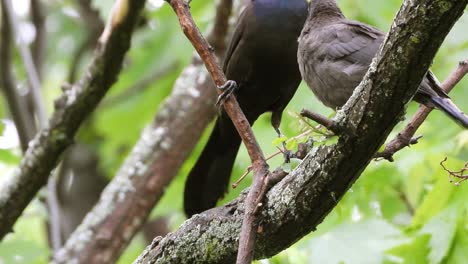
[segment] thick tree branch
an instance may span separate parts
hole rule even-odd
[[[422,124],[426,119],[430,113],[434,109],[421,105],[417,111],[407,125],[396,137],[386,144],[385,148],[383,151],[376,154],[376,158],[382,158],[392,162],[393,160],[393,155],[397,152],[406,147],[416,143],[420,137],[414,137],[417,130]],[[468,72],[468,58],[467,60],[461,61],[456,69],[451,74],[441,85],[442,89],[448,94],[455,86]]]
[[[159,201],[168,185],[177,174],[179,169],[197,143],[204,129],[212,119],[216,111],[214,106],[216,97],[216,93],[212,82],[199,57],[195,55],[191,64],[185,68],[177,80],[170,95],[161,106],[152,124],[144,130],[139,140],[112,181],[103,192],[100,200],[69,239],[66,244],[54,257],[56,263],[66,263],[73,261],[80,263],[111,263],[118,257],[134,235],[142,226],[155,204]],[[218,5],[215,21],[225,21],[215,24],[207,39],[211,40],[210,44],[222,50],[214,50],[220,58],[224,54],[226,45],[221,43],[226,41],[228,21],[233,0],[221,0]]]
[[[384,44],[365,77],[351,98],[334,119],[347,133],[343,134],[335,145],[315,147],[299,166],[269,191],[266,202],[262,208],[260,223],[262,232],[258,234],[255,252],[256,258],[263,258],[271,256],[286,248],[313,230],[334,207],[369,163],[394,126],[398,123],[408,102],[414,94],[443,40],[457,19],[461,16],[468,0],[423,0],[417,1],[405,0]],[[240,197],[224,207],[212,209],[194,217],[184,223],[179,230],[163,238],[156,239],[134,263],[231,263],[235,260],[237,244],[237,234],[240,228],[244,208],[245,192]]]
[[[80,82],[69,89],[56,101],[56,108],[49,124],[49,128],[42,130],[31,143],[20,165],[11,181],[1,187],[0,194],[0,220],[2,224],[0,228],[0,238],[4,237],[11,229],[14,223],[26,206],[32,200],[39,189],[47,182],[48,176],[57,163],[60,156],[63,152],[73,141],[73,137],[81,124],[97,105],[110,87],[114,83],[121,68],[123,58],[130,45],[131,33],[142,9],[145,1],[141,0],[130,1],[126,0],[119,0],[114,7],[111,19],[101,39],[96,51],[94,59],[87,72]]]

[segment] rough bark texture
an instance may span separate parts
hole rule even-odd
[[[79,83],[66,90],[62,96],[56,101],[55,110],[49,124],[49,128],[40,131],[31,142],[18,168],[9,182],[3,185],[0,192],[0,239],[12,230],[13,225],[24,209],[34,197],[39,189],[46,184],[49,174],[57,163],[61,154],[73,141],[73,137],[81,124],[97,105],[110,87],[116,80],[117,76],[120,71],[124,55],[130,46],[131,33],[145,2],[141,0],[130,1],[126,0],[120,0],[115,8],[113,18],[99,44],[92,62],[85,75]]]
[[[186,68],[177,82],[171,95],[162,106],[153,123],[144,130],[138,142],[115,177],[103,192],[99,201],[68,240],[63,248],[53,257],[56,263],[67,263],[73,259],[78,263],[111,263],[117,258],[133,236],[142,226],[154,205],[164,193],[165,189],[175,175],[182,164],[190,153],[204,129],[214,116],[215,90],[200,61]]]
[[[289,246],[314,229],[333,208],[365,168],[392,129],[403,116],[405,107],[414,94],[442,41],[453,25],[463,12],[468,0],[422,0],[418,1],[406,0],[401,7],[383,47],[372,64],[365,78],[346,105],[339,112],[335,120],[346,131],[335,145],[314,148],[294,171],[282,181],[271,189],[261,213],[261,225],[263,232],[258,234],[256,248],[256,258],[265,258],[276,254]],[[245,192],[237,199],[224,207],[212,209],[194,217],[183,224],[179,230],[163,238],[157,238],[153,242],[137,260],[136,263],[233,263],[235,259],[239,232],[244,209]]]
[[[212,119],[215,113],[216,90],[202,62],[198,56],[194,56],[192,63],[186,67],[176,82],[171,94],[161,106],[152,124],[144,130],[139,140],[110,184],[105,188],[98,203],[88,214],[82,223],[72,235],[61,250],[54,257],[54,261],[58,263],[68,263],[72,261],[79,263],[114,263],[128,244],[133,236],[141,228],[155,204],[159,201],[168,185],[177,174],[179,169],[197,143],[203,131]],[[232,0],[222,0],[218,6],[215,26],[208,37],[219,58],[223,56],[226,47],[225,43]]]

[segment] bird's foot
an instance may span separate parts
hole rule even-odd
[[[287,148],[286,141],[283,141],[282,144],[283,149],[279,148],[279,149],[283,155],[284,161],[286,163],[290,163],[291,158],[295,158],[297,156]],[[274,125],[273,127],[277,133],[278,137],[282,139],[283,135],[279,127]]]
[[[281,151],[283,155],[284,161],[286,163],[290,163],[291,159],[292,158],[296,158],[296,155],[291,151],[287,149],[286,144],[285,142],[282,143],[283,147],[283,150]]]
[[[286,141],[283,141],[282,144],[283,149],[282,149],[278,147],[278,148],[283,155],[284,161],[285,163],[289,163],[291,158],[295,158],[295,154],[288,150],[286,145]],[[272,124],[278,136],[278,138],[282,138],[284,136],[280,129],[279,128],[279,123],[277,124]]]
[[[237,90],[238,86],[236,82],[232,80],[227,80],[226,83],[221,86],[218,86],[218,90],[219,88],[222,92],[218,97],[216,104],[217,107],[221,106],[233,93]]]

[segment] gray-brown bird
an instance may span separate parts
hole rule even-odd
[[[373,27],[359,22],[346,19],[334,0],[312,0],[309,9],[309,14],[299,39],[298,60],[302,77],[318,98],[327,106],[335,109],[345,104],[366,73],[384,38],[385,34]],[[468,129],[468,117],[451,101],[446,93],[441,88],[439,83],[431,71],[428,71],[413,99],[414,100],[427,106],[439,108],[464,127]]]

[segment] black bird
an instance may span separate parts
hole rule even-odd
[[[238,21],[225,58],[223,69],[228,79],[237,82],[237,88],[234,93],[251,126],[259,116],[268,111],[272,112],[271,124],[279,134],[282,112],[294,94],[301,81],[297,60],[297,40],[306,19],[308,6],[305,0],[252,0],[247,4]],[[231,172],[241,142],[241,138],[227,114],[222,112],[215,124],[211,135],[202,153],[188,176],[185,186],[184,201],[184,207],[187,217],[215,206],[217,201],[223,196],[227,189]]]
[[[337,5],[335,0],[312,0],[310,4],[310,12],[299,39],[298,60],[302,77],[318,98],[327,106],[335,109],[344,105],[360,82],[367,71],[373,58],[384,40],[384,34],[374,27],[355,21],[347,20]],[[446,93],[441,88],[439,83],[431,71],[428,71],[413,99],[414,100],[427,106],[439,108],[464,127],[468,129],[468,117],[451,101]]]

